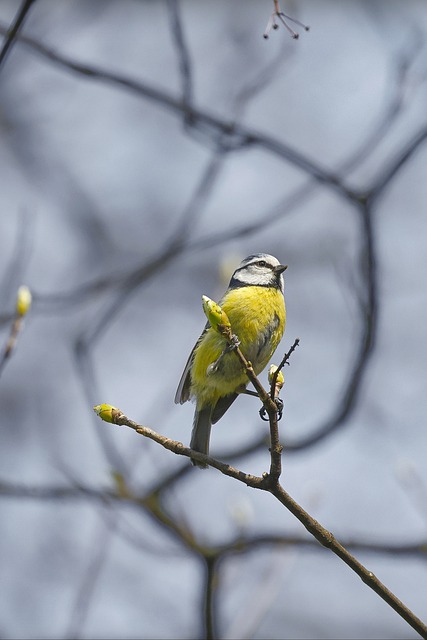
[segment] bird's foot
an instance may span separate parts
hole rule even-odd
[[[233,334],[231,340],[232,338],[232,343],[227,344],[223,351],[217,359],[217,360],[212,363],[207,367],[206,372],[208,376],[214,373],[218,370],[219,365],[224,356],[232,351],[237,348],[240,344],[239,340],[235,334]]]
[[[282,417],[283,413],[284,403],[280,398],[276,398],[274,401],[276,405],[277,409],[277,420],[280,421]],[[266,409],[263,405],[259,412],[260,416],[263,421],[269,421],[269,417],[267,413]]]

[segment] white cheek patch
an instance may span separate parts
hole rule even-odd
[[[243,285],[266,285],[267,283],[265,276],[264,276],[246,271],[244,274],[238,273],[233,279],[234,281],[242,284]]]

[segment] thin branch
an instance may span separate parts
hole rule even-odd
[[[265,212],[256,220],[231,229],[222,230],[216,234],[189,243],[188,248],[198,250],[217,245],[233,239],[246,237],[258,232],[261,227],[264,229],[274,224],[297,207],[303,205],[307,199],[315,194],[317,182],[310,179],[276,204],[269,212]],[[396,82],[396,90],[392,97],[392,104],[386,107],[382,118],[370,136],[362,142],[360,147],[341,163],[338,174],[343,180],[346,174],[357,166],[371,152],[375,149],[387,133],[402,109],[403,103],[401,96],[401,82]],[[66,292],[59,292],[50,295],[34,294],[36,303],[44,305],[48,304],[59,305],[74,305],[76,301],[91,297],[106,290],[120,287],[135,275],[142,272],[144,265],[124,274],[113,274],[79,286],[73,290]],[[368,189],[361,189],[359,193],[352,193],[352,200],[358,208],[362,194],[371,193],[375,187]],[[245,100],[252,97],[258,87],[257,81],[249,87],[251,91],[241,90]],[[196,209],[196,202],[200,196],[196,194],[187,208],[188,220],[191,217],[188,212]],[[271,71],[263,70],[266,76],[270,79],[274,76]],[[270,70],[278,68],[276,63],[268,66]],[[398,80],[402,81],[402,70],[397,73]],[[177,230],[176,235],[180,237],[181,233]],[[400,62],[399,69],[404,64]],[[405,70],[409,63],[405,63]],[[239,101],[239,113],[241,106]]]
[[[338,542],[332,534],[306,512],[268,473],[261,477],[251,475],[209,456],[204,455],[185,446],[131,420],[119,411],[114,418],[114,424],[130,427],[139,434],[156,442],[176,454],[195,459],[220,471],[224,474],[246,484],[247,486],[269,492],[299,520],[311,535],[315,537],[318,542],[329,549],[348,565],[361,579],[391,607],[415,630],[424,638],[427,639],[427,626],[407,607],[369,570],[362,565],[343,545]]]
[[[349,159],[342,164],[342,170],[346,173],[357,166],[361,162],[372,154],[389,132],[406,104],[413,97],[405,95],[408,91],[408,87],[411,84],[408,77],[411,66],[422,48],[423,42],[423,38],[419,32],[415,31],[409,35],[407,44],[397,55],[392,70],[392,77],[388,84],[392,85],[392,92],[385,105],[383,114],[377,119],[372,128],[372,133],[360,142],[360,146],[353,153]]]
[[[320,165],[313,162],[297,150],[273,137],[223,119],[205,111],[198,109],[193,105],[189,106],[183,101],[162,90],[128,77],[88,64],[78,62],[47,47],[35,39],[20,35],[18,40],[43,57],[58,65],[86,78],[99,81],[126,89],[158,104],[177,114],[186,116],[187,124],[191,123],[191,128],[197,128],[209,141],[220,136],[224,145],[227,140],[227,148],[231,151],[253,146],[259,147],[286,160],[310,175],[319,182],[328,186],[333,190],[346,197],[353,197],[353,193],[344,186],[336,175]],[[6,27],[0,23],[0,33],[5,33]]]
[[[0,376],[1,376],[7,363],[13,352],[15,348],[18,337],[23,325],[23,317],[15,317],[12,324],[10,334],[5,346],[3,352],[0,357]]]
[[[368,370],[368,363],[373,353],[378,322],[378,278],[376,260],[376,246],[373,222],[372,209],[368,202],[361,202],[358,208],[362,231],[361,230],[362,244],[359,254],[360,271],[363,282],[363,288],[366,293],[366,298],[362,301],[360,310],[362,331],[351,373],[341,400],[334,412],[325,422],[312,433],[294,442],[288,442],[286,447],[288,452],[302,450],[315,445],[321,440],[343,426],[348,421],[356,407],[359,392]]]
[[[177,251],[181,251],[190,245],[191,234],[194,232],[196,220],[201,213],[219,178],[227,156],[226,150],[221,147],[213,152],[200,178],[197,186],[181,217],[179,225],[171,238],[167,244],[167,252],[177,255]]]
[[[215,613],[217,609],[216,602],[216,594],[218,586],[218,556],[214,555],[205,556],[205,585],[203,589],[204,598],[202,610],[204,615],[203,625],[204,627],[202,637],[208,640],[215,640],[218,636],[216,628],[217,624]]]
[[[259,534],[252,536],[248,536],[244,538],[240,536],[231,542],[227,543],[216,549],[216,553],[222,556],[232,554],[250,553],[256,549],[273,546],[282,547],[294,547],[311,549],[315,551],[319,549],[318,542],[312,537],[303,537],[292,535]],[[371,542],[367,540],[359,540],[352,538],[347,538],[340,543],[347,548],[364,553],[369,553],[390,555],[394,557],[399,556],[411,556],[427,562],[427,540],[423,540],[413,543],[401,544],[397,544],[386,542]]]
[[[21,5],[13,22],[6,32],[6,37],[1,50],[0,51],[0,69],[4,64],[6,59],[10,51],[18,36],[20,30],[31,7],[35,0],[24,0]]]
[[[275,390],[277,383],[277,379],[280,372],[286,364],[289,364],[289,360],[292,354],[300,343],[300,341],[297,337],[289,350],[285,355],[276,370],[272,377],[270,388],[270,396],[273,401],[276,396]]]
[[[313,434],[295,443],[288,443],[288,451],[296,451],[315,444],[338,428],[349,419],[356,404],[362,376],[367,369],[368,358],[365,357],[372,353],[375,324],[371,322],[366,331],[362,332],[360,345],[343,398],[333,415]],[[118,83],[139,92],[146,93],[147,97],[168,105],[176,111],[186,112],[182,101],[178,101],[161,92],[156,92],[153,88],[107,72],[78,64],[50,50],[30,38],[22,37],[22,41],[50,59],[79,73],[90,76],[95,75],[105,76],[105,80]],[[199,120],[212,129],[211,134],[220,132],[228,141],[231,150],[232,142],[239,131],[249,133],[245,141],[241,138],[241,144],[264,144],[276,153],[282,154],[284,149],[276,147],[277,141],[271,141],[242,128],[236,128],[235,123],[212,118],[207,113],[205,118],[193,108],[192,113],[193,122]],[[368,192],[370,200],[378,196],[401,167],[424,140],[426,134],[423,130],[412,142],[402,155],[398,157]],[[315,171],[313,175],[314,180],[326,181],[331,177],[338,182],[340,192],[355,203],[361,196],[342,187],[342,179],[333,174],[319,176]],[[214,241],[220,242],[235,235],[242,236],[256,231],[259,227],[259,221],[238,230],[233,234],[228,231],[219,235]],[[127,282],[122,280],[114,281],[105,279],[104,283],[98,282],[94,286],[122,285],[127,288]],[[129,276],[131,282],[136,283],[139,277],[146,278],[146,272],[138,269]],[[385,115],[387,122],[391,123],[399,109],[401,102]],[[353,165],[354,158],[344,165],[347,169]],[[89,296],[92,285],[88,285],[85,290]],[[109,307],[104,317],[111,318]],[[361,157],[360,149],[356,155],[358,162]],[[373,315],[367,307],[366,314]],[[123,296],[128,297],[130,289]],[[114,308],[120,307],[115,301]],[[212,244],[212,237],[207,241]],[[303,158],[299,159],[301,167]],[[307,189],[304,185],[302,192]],[[370,281],[369,274],[366,279]],[[282,215],[283,210],[277,215]]]
[[[103,506],[110,506],[114,503],[126,507],[140,507],[145,498],[130,493],[126,495],[107,487],[101,488],[94,488],[82,485],[64,486],[40,486],[26,485],[0,480],[0,499],[34,500],[47,502],[54,501],[69,502],[94,501]],[[320,549],[318,542],[311,537],[302,537],[294,535],[277,535],[267,533],[244,537],[239,536],[235,539],[216,547],[211,551],[203,544],[203,551],[220,556],[232,554],[248,553],[260,547],[276,546],[309,548],[315,551]],[[414,556],[421,560],[427,561],[427,539],[409,543],[371,542],[367,540],[359,540],[355,538],[347,538],[341,541],[344,546],[364,553],[387,554],[394,556]],[[144,549],[148,549],[150,553],[163,553],[164,549],[144,545]],[[156,489],[148,489],[147,496],[159,493]],[[192,466],[185,465],[190,474],[195,472]],[[138,544],[133,539],[132,544]]]
[[[372,589],[384,600],[424,638],[427,638],[427,626],[411,611],[367,569],[350,554],[348,550],[291,498],[278,483],[272,486],[262,478],[250,475],[228,466],[208,456],[203,455],[131,421],[122,414],[116,422],[130,427],[140,434],[150,438],[175,453],[189,457],[196,457],[229,476],[241,481],[251,487],[266,490],[276,497],[305,527],[322,545],[328,548],[345,562]],[[0,496],[26,497],[42,499],[54,499],[91,497],[103,502],[113,499],[133,505],[143,506],[145,499],[134,499],[110,492],[72,487],[64,487],[39,489],[13,486],[3,482],[0,485]],[[239,540],[216,550],[212,557],[218,557],[236,552],[240,553],[261,545],[281,544],[307,546],[313,546],[308,540],[302,540],[295,537],[278,537],[266,535],[247,541]],[[395,554],[426,554],[426,544],[393,546],[387,545],[377,545],[353,541],[349,541],[347,546],[353,546],[363,551],[377,551]],[[196,549],[193,539],[184,539],[173,521],[165,521],[166,515],[162,514],[161,519],[170,531],[175,533],[182,542]],[[209,592],[213,598],[212,583],[210,583]],[[158,517],[155,509],[152,514]],[[151,499],[149,504],[154,504]]]
[[[284,490],[279,481],[281,470],[281,456],[282,448],[279,441],[277,414],[278,409],[277,405],[258,380],[251,365],[239,348],[239,340],[233,333],[227,318],[228,324],[216,324],[215,328],[226,340],[240,362],[248,378],[255,388],[268,414],[270,421],[271,456],[270,473],[264,473],[262,477],[246,474],[207,455],[196,452],[179,442],[174,441],[130,420],[120,410],[105,404],[101,414],[100,407],[95,407],[96,412],[108,421],[118,425],[128,426],[138,433],[155,441],[178,455],[184,455],[218,469],[223,473],[243,482],[248,486],[269,492],[288,509],[321,544],[328,548],[347,564],[359,577],[423,637],[427,639],[427,626],[405,605],[370,571],[363,566],[332,534],[313,518]],[[287,356],[289,356],[299,343],[297,339]],[[220,323],[224,322],[223,317],[219,315]],[[172,527],[176,530],[177,525],[173,522]],[[370,211],[366,205],[366,215]],[[282,362],[286,363],[286,355]]]
[[[194,459],[213,467],[225,475],[232,477],[252,487],[259,488],[265,483],[265,479],[248,474],[214,458],[193,450],[182,443],[168,438],[158,433],[147,427],[140,425],[126,417],[123,413],[115,419],[114,423],[120,426],[125,426],[129,427],[141,435],[154,441],[175,454]]]
[[[194,228],[196,217],[206,203],[219,178],[226,156],[224,150],[220,149],[214,152],[207,165],[200,177],[199,182],[174,231],[162,249],[158,251],[155,257],[150,257],[137,269],[132,271],[122,279],[120,289],[106,305],[103,311],[99,313],[96,319],[91,325],[78,339],[78,352],[81,357],[85,356],[89,345],[98,340],[117,314],[122,310],[124,305],[136,288],[147,282],[153,277],[158,275],[186,249],[189,243],[190,231]]]
[[[26,316],[31,306],[32,296],[30,290],[24,285],[18,288],[15,313],[11,328],[10,334],[2,354],[0,357],[0,376],[7,362],[11,356],[15,348],[19,334],[23,326],[24,317]]]
[[[303,204],[316,193],[317,181],[310,179],[305,183],[283,198],[270,210],[261,214],[258,219],[231,229],[226,229],[189,243],[188,249],[199,250],[238,238],[244,238],[253,234],[274,224]],[[391,99],[391,104],[385,106],[383,114],[373,131],[349,157],[340,162],[338,173],[342,181],[348,172],[356,168],[368,155],[374,151],[390,129],[403,107],[404,103],[401,96],[402,88],[402,83],[405,79],[405,73],[410,61],[417,52],[417,48],[410,54],[406,54],[405,61],[398,60],[398,68],[396,72],[395,91]],[[74,305],[76,301],[101,293],[108,289],[119,287],[135,273],[139,273],[142,267],[138,267],[129,273],[121,274],[113,274],[79,286],[73,290],[46,295],[34,293],[35,303],[46,305]],[[368,194],[375,190],[375,185],[367,189],[362,187],[359,192],[351,193],[351,199],[358,208],[361,201]],[[251,91],[246,94],[246,90],[242,90],[245,99],[252,97],[257,86],[257,81],[250,87]],[[262,70],[270,80],[273,76],[271,69],[278,69],[277,60],[269,67],[270,71]],[[239,101],[237,109],[241,111]]]
[[[116,500],[120,497],[116,492],[106,488],[102,490],[79,485],[69,485],[33,486],[8,482],[10,481],[0,480],[0,497],[7,499],[17,499],[50,501],[75,500],[79,501],[83,499],[92,499],[105,504],[112,500]]]
[[[385,189],[394,177],[414,155],[427,139],[427,126],[423,125],[420,129],[406,145],[404,149],[395,158],[394,157],[387,168],[384,171],[374,182],[373,186],[367,190],[367,198],[372,203],[374,199],[377,199]]]
[[[328,548],[334,553],[354,571],[362,580],[367,585],[391,607],[415,630],[425,639],[427,638],[427,625],[420,619],[381,582],[371,571],[366,568],[342,545],[336,540],[332,533],[324,528],[297,504],[285,490],[279,484],[271,488],[271,493],[302,522],[308,531],[324,546]]]
[[[289,16],[282,12],[279,4],[279,0],[273,0],[274,4],[274,10],[270,17],[263,35],[263,37],[267,40],[272,29],[278,29],[279,25],[278,26],[277,20],[279,20],[284,26],[290,35],[294,39],[299,39],[299,34],[292,29],[288,24],[286,20],[290,21],[302,27],[305,31],[309,31],[310,27],[304,24],[298,20]]]
[[[167,0],[168,12],[173,39],[178,56],[179,67],[181,79],[182,93],[182,99],[184,104],[190,105],[193,99],[192,65],[189,51],[185,37],[181,17],[181,10],[179,0]]]

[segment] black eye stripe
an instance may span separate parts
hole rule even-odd
[[[246,269],[252,265],[254,265],[259,266],[263,268],[267,268],[273,271],[274,267],[270,264],[263,260],[259,260],[261,261],[256,261],[248,263],[236,269],[234,273],[237,273],[241,271]]]

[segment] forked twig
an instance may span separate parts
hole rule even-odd
[[[280,21],[290,34],[293,39],[299,39],[299,33],[293,30],[286,21],[287,20],[292,22],[302,27],[305,31],[309,31],[310,27],[304,24],[298,20],[288,15],[281,11],[279,3],[279,0],[273,0],[274,4],[274,10],[270,17],[263,35],[263,37],[267,40],[272,29],[276,30],[280,27],[276,20]]]

